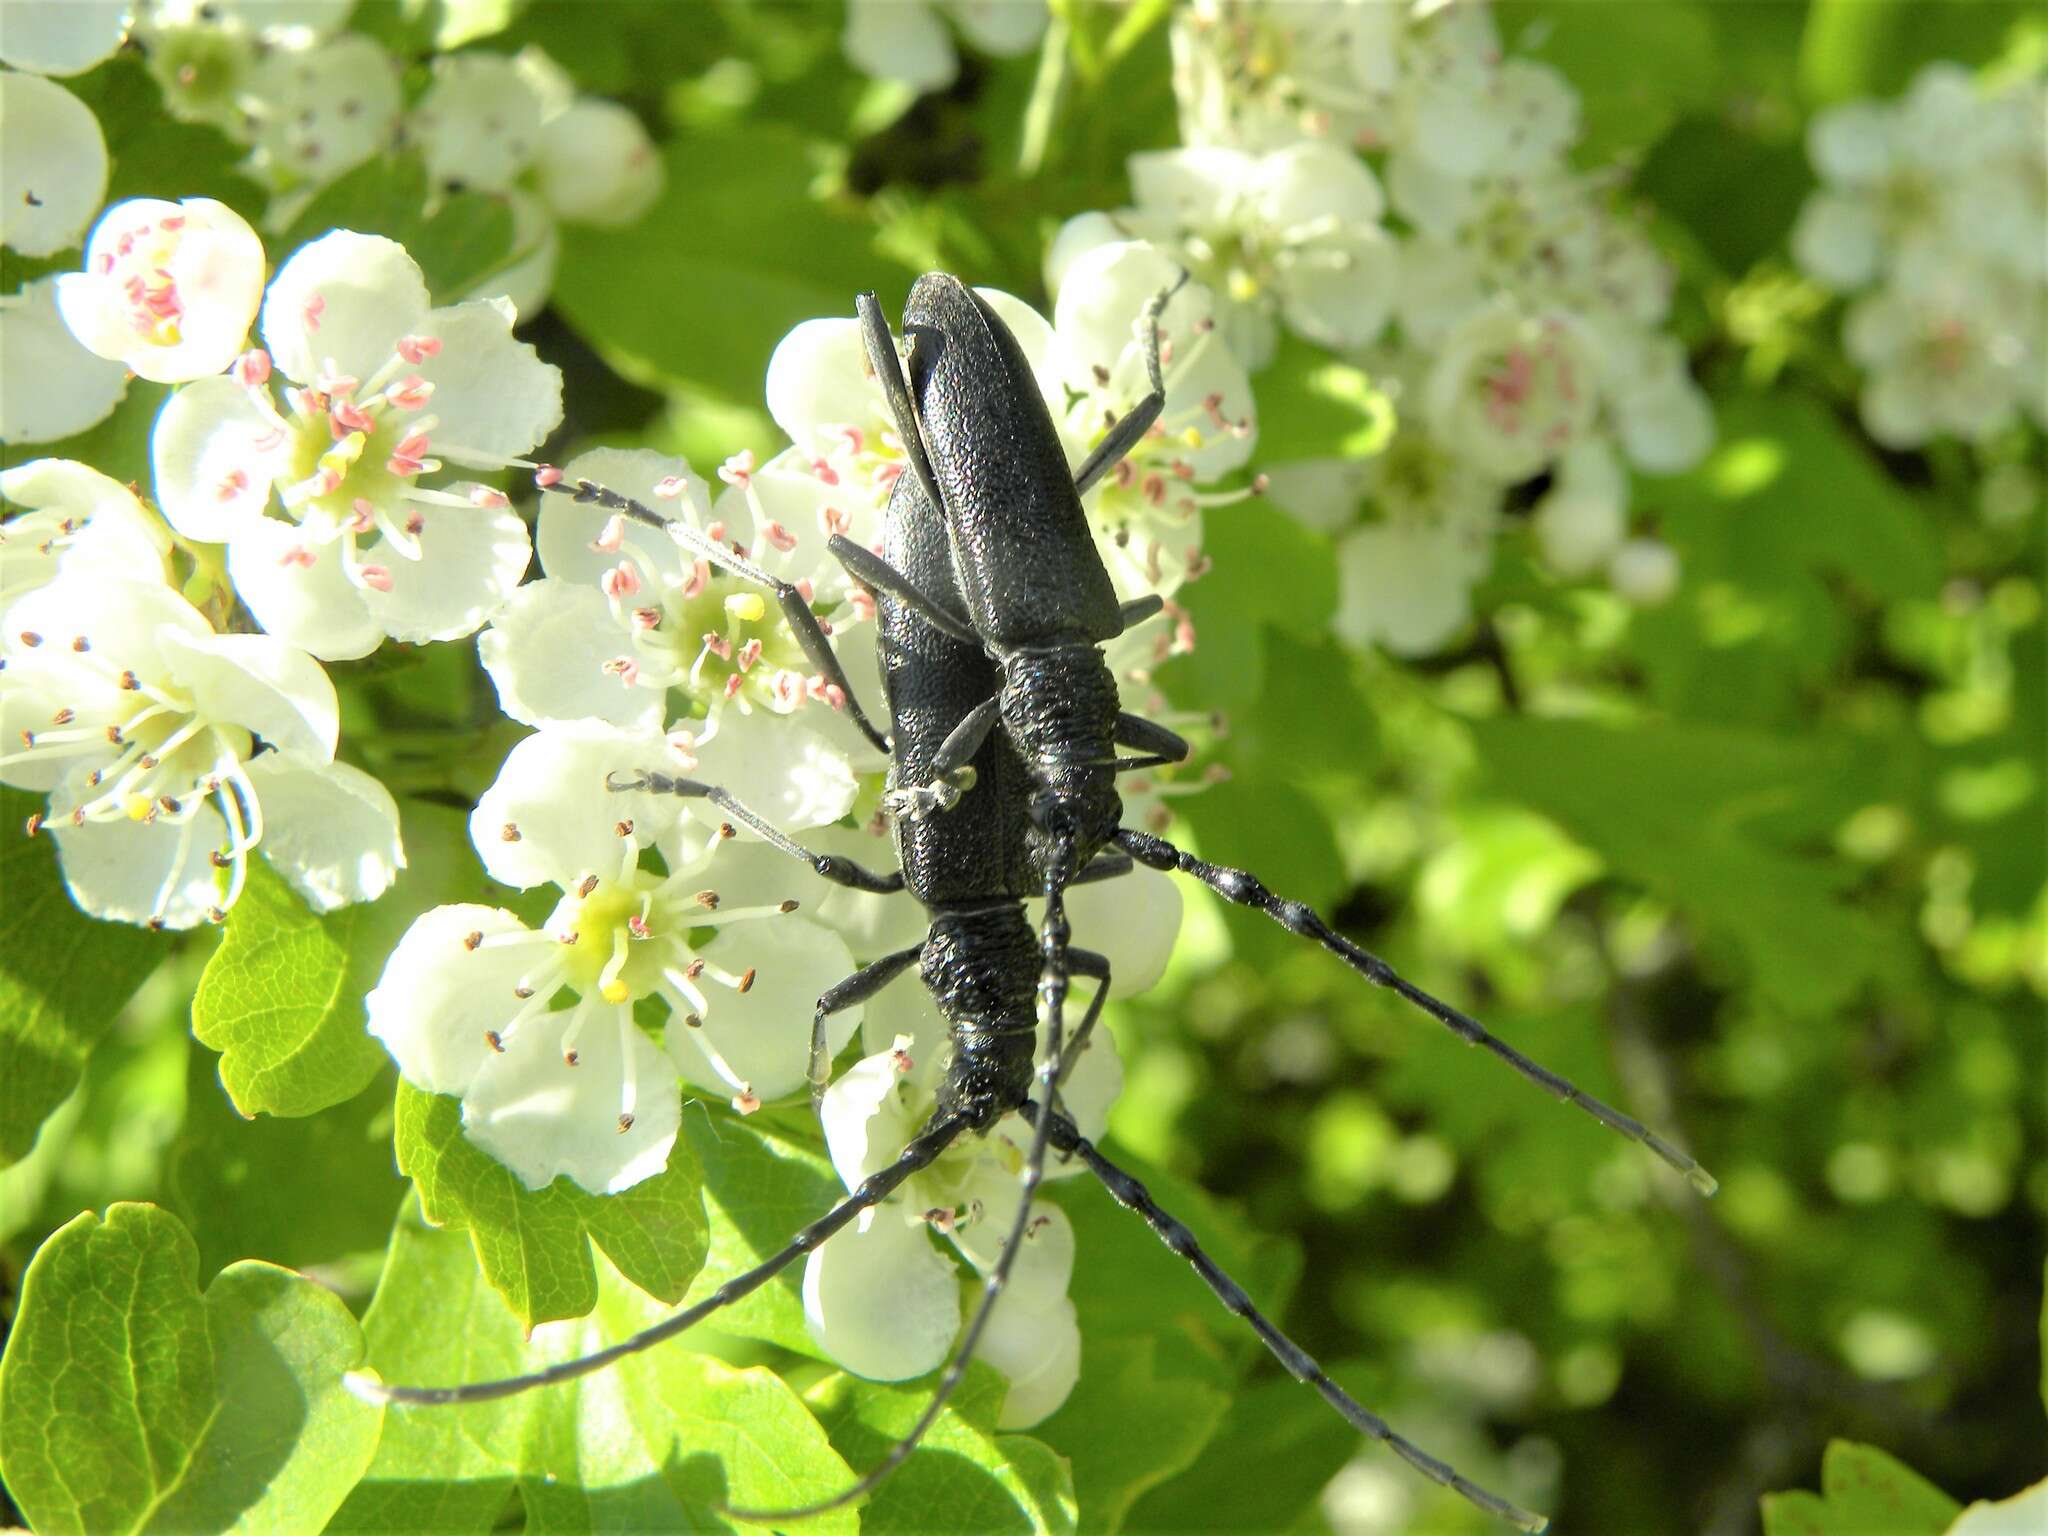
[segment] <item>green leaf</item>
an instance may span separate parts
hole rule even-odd
[[[9,789],[0,793],[0,860],[0,1044],[0,1166],[27,1154],[43,1121],[76,1087],[87,1056],[129,997],[164,957],[166,943],[143,929],[93,920],[77,910],[62,882],[51,841],[20,836],[18,830],[40,803],[39,798]]]
[[[1762,1503],[1765,1536],[1939,1536],[1961,1511],[1961,1505],[1912,1470],[1878,1449],[1837,1439],[1829,1444],[1823,1456],[1821,1495],[1801,1490],[1764,1496]]]
[[[394,1070],[388,1068],[352,1099],[314,1117],[239,1117],[217,1080],[212,1056],[190,1051],[186,1118],[169,1160],[169,1204],[196,1234],[203,1271],[245,1256],[303,1270],[378,1251],[389,1239],[393,1218],[408,1188],[393,1168],[391,1144]]]
[[[463,1137],[459,1101],[427,1093],[401,1080],[397,1098],[396,1148],[400,1170],[415,1179],[427,1221],[469,1232],[487,1280],[526,1325],[588,1314],[597,1302],[597,1276],[589,1245],[593,1239],[633,1283],[667,1303],[679,1301],[702,1265],[708,1248],[701,1172],[688,1142],[679,1138],[664,1172],[616,1195],[592,1195],[562,1176],[540,1191],[529,1190],[517,1176]]]
[[[1314,1391],[1288,1376],[1261,1380],[1233,1395],[1219,1430],[1208,1441],[1196,1465],[1139,1499],[1122,1529],[1176,1536],[1190,1531],[1264,1533],[1291,1529],[1303,1514],[1313,1509],[1325,1486],[1359,1449],[1361,1438]],[[1246,1476],[1247,1468],[1258,1468],[1257,1477]]]
[[[512,257],[515,234],[512,210],[502,199],[475,192],[460,192],[441,200],[431,218],[424,214],[430,188],[423,160],[415,152],[371,160],[321,190],[300,213],[277,246],[286,251],[338,229],[385,236],[401,243],[420,267],[435,302],[445,304],[459,300]]]
[[[1153,1334],[1117,1335],[1084,1327],[1083,1377],[1073,1396],[1039,1431],[1071,1461],[1081,1529],[1093,1533],[1118,1531],[1140,1495],[1194,1464],[1223,1421],[1230,1397],[1224,1390],[1184,1375],[1163,1373],[1158,1363],[1162,1342]],[[1086,1262],[1100,1263],[1091,1253]]]
[[[369,1365],[388,1383],[441,1385],[488,1380],[522,1372],[537,1363],[525,1343],[523,1325],[484,1281],[471,1247],[460,1233],[427,1226],[414,1199],[408,1196],[391,1233],[384,1269],[362,1324]],[[329,1528],[336,1532],[433,1531],[443,1536],[491,1530],[514,1497],[521,1448],[541,1399],[531,1393],[492,1402],[445,1408],[389,1408],[374,1459]]]
[[[63,83],[95,112],[113,162],[105,199],[107,206],[131,197],[215,198],[249,214],[262,204],[263,192],[240,169],[246,151],[212,126],[176,122],[163,110],[160,92],[139,58],[121,57]]]
[[[771,1506],[807,1503],[844,1489],[853,1476],[792,1388],[764,1369],[738,1370],[694,1352],[679,1339],[587,1377],[502,1400],[451,1408],[393,1408],[372,1469],[335,1522],[333,1530],[483,1532],[499,1525],[516,1490],[530,1531],[742,1529],[715,1517],[716,1503]],[[543,1326],[527,1342],[523,1323],[489,1287],[460,1235],[427,1227],[409,1202],[395,1229],[383,1279],[364,1323],[371,1360],[386,1381],[438,1384],[489,1380],[538,1368],[626,1338],[667,1313],[605,1267],[596,1312],[587,1320]],[[817,1523],[823,1533],[858,1530],[855,1512],[844,1510]]]
[[[382,1046],[367,1033],[364,1000],[404,930],[421,910],[455,898],[464,871],[474,867],[464,817],[447,807],[409,800],[400,807],[409,868],[380,900],[315,915],[265,861],[251,861],[245,893],[230,912],[223,936],[202,977],[191,1008],[194,1033],[201,1043],[220,1053],[221,1082],[242,1115],[305,1116],[356,1096],[388,1060]]]
[[[947,1528],[982,1533],[1048,1536],[1075,1531],[1077,1511],[1070,1468],[1049,1447],[1027,1434],[997,1432],[994,1424],[1009,1386],[994,1369],[976,1364],[913,1455],[859,1510],[862,1536],[913,1535],[932,1530],[934,1510],[944,1510]],[[863,1471],[875,1465],[907,1434],[930,1401],[932,1382],[877,1383],[840,1374],[807,1395],[830,1430],[833,1446],[851,1467]]]
[[[1883,770],[1850,741],[1811,734],[1796,738],[1665,722],[1654,732],[1616,730],[1583,722],[1518,718],[1476,722],[1473,728],[1483,762],[1497,765],[1503,792],[1553,818],[1621,874],[1647,886],[1741,953],[1759,985],[1794,1013],[1825,1013],[1871,978],[1892,974],[1897,961],[1869,914],[1839,899],[1856,872],[1836,860],[1784,852],[1778,843],[1793,840],[1772,819],[1829,820],[1834,798],[1858,774]],[[1808,810],[1817,787],[1828,795],[1827,804]]]
[[[261,1263],[239,1263],[221,1272],[200,1296],[194,1242],[175,1218],[153,1206],[117,1203],[103,1220],[85,1212],[45,1243],[25,1275],[21,1311],[0,1364],[0,1446],[9,1490],[41,1532],[213,1531],[318,1532],[372,1459],[380,1413],[347,1394],[340,1376],[362,1360],[362,1332],[336,1296],[298,1275]]]
[[[1812,0],[1799,53],[1799,83],[1808,101],[1816,106],[1856,96],[1895,96],[1905,89],[1920,65],[1945,58],[1974,66],[1994,57],[2016,26],[2035,11],[2021,0],[1979,0],[1975,3],[1926,4],[1916,0]]]
[[[837,216],[811,194],[818,168],[805,141],[784,127],[763,125],[694,135],[667,145],[667,193],[637,224],[623,230],[566,226],[553,305],[628,377],[700,385],[732,403],[758,401],[768,359],[777,341],[801,319],[852,314],[854,294],[877,279],[868,225]]]

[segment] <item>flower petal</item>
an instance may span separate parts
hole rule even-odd
[[[0,439],[13,446],[60,440],[84,431],[108,417],[127,391],[128,373],[123,365],[96,356],[82,346],[63,323],[56,301],[58,278],[50,277],[27,283],[0,308]],[[0,79],[28,78],[8,75]]]
[[[513,1171],[530,1189],[541,1189],[563,1174],[591,1194],[618,1193],[664,1170],[679,1127],[681,1102],[672,1065],[622,1009],[594,1003],[575,1040],[576,1065],[565,1061],[565,1040],[575,1014],[566,1010],[532,1019],[504,1041],[503,1052],[489,1054],[463,1098],[464,1129],[469,1139]],[[631,1121],[621,1125],[629,1102]]]
[[[995,1422],[1000,1430],[1027,1429],[1051,1415],[1063,1404],[1078,1380],[1081,1360],[1081,1342],[1074,1303],[1063,1293],[1042,1309],[1026,1307],[1019,1297],[1006,1293],[999,1301],[980,1340],[977,1357],[1009,1378],[1010,1386]]]
[[[430,175],[438,182],[498,193],[508,189],[533,158],[539,143],[542,107],[540,94],[526,71],[505,55],[478,50],[441,56],[434,61],[435,81],[413,110],[407,124],[408,135],[424,150]]]
[[[1377,641],[1398,655],[1426,655],[1451,637],[1470,618],[1472,580],[1456,539],[1434,529],[1381,524],[1358,529],[1338,545],[1339,605],[1332,624],[1340,634],[1359,646]]]
[[[698,1029],[672,1022],[667,1033],[676,1064],[686,1081],[724,1096],[733,1091],[698,1048],[700,1034],[759,1099],[770,1102],[796,1092],[806,1083],[813,1015],[818,997],[856,969],[850,951],[838,934],[799,916],[790,916],[724,927],[699,953],[704,959],[736,975],[752,970],[756,979],[744,994],[715,984],[705,988],[712,1007]],[[833,1056],[853,1036],[862,1011],[854,1006],[827,1019],[828,1047]],[[792,860],[790,889],[802,874]],[[708,871],[715,885],[717,860]]]
[[[591,722],[554,727],[524,739],[510,751],[493,784],[480,799],[470,819],[471,837],[490,875],[504,883],[523,888],[551,882],[566,889],[591,872],[614,875],[621,862],[621,842],[616,828],[629,806],[639,845],[644,847],[659,838],[673,823],[675,799],[648,794],[622,796],[607,789],[606,776],[659,766],[667,753],[660,736],[628,732]]]
[[[540,189],[558,216],[574,221],[610,228],[635,223],[661,194],[665,179],[662,161],[638,116],[615,102],[583,98],[546,122],[540,130],[536,171]]]
[[[905,1079],[891,1053],[886,1050],[861,1060],[830,1083],[820,1107],[820,1120],[833,1166],[849,1190],[894,1160],[928,1117],[930,1096]]]
[[[403,102],[398,70],[386,48],[367,36],[347,34],[310,48],[278,48],[261,56],[249,75],[243,95],[262,104],[254,123],[255,161],[278,181],[323,185],[368,160],[392,143]]]
[[[97,918],[141,924],[155,921],[172,930],[196,927],[220,901],[219,873],[211,862],[211,853],[227,844],[226,828],[219,811],[210,800],[194,807],[188,821],[93,821],[80,825],[54,821],[49,830],[56,842],[65,882],[80,909]]]
[[[192,694],[200,712],[214,721],[241,724],[279,749],[306,754],[322,762],[331,761],[338,736],[338,702],[334,687],[319,664],[302,651],[266,634],[193,634],[167,627],[159,636],[171,677]]]
[[[60,569],[88,566],[107,575],[146,579],[164,574],[171,547],[169,533],[160,520],[149,513],[130,489],[82,462],[43,457],[0,472],[0,497],[31,510],[0,525],[0,591],[14,594],[52,579]]]
[[[8,0],[5,31],[0,33],[0,61],[14,69],[41,75],[69,76],[81,73],[113,54],[127,34],[132,8],[130,0]]]
[[[1036,1200],[1022,1250],[1013,1264],[1005,1293],[1031,1311],[1052,1305],[1067,1292],[1075,1261],[1076,1241],[1071,1222],[1057,1204]],[[967,1203],[980,1214],[956,1227],[951,1240],[983,1275],[990,1273],[998,1260],[1021,1202],[1021,1179],[989,1158],[966,1189]]]
[[[372,552],[391,578],[388,589],[366,587],[360,595],[370,615],[391,638],[417,644],[458,638],[475,632],[501,606],[520,583],[530,560],[529,536],[523,519],[508,509],[417,506],[413,510],[421,520],[419,535],[420,559],[404,559],[395,548]]]
[[[485,1038],[487,1031],[502,1032],[524,1004],[513,992],[533,967],[541,946],[469,946],[469,936],[515,935],[527,931],[517,917],[503,909],[469,904],[437,906],[412,922],[386,962],[378,984],[365,998],[369,1032],[384,1043],[407,1081],[430,1092],[460,1096],[467,1092],[492,1049]]]
[[[381,781],[344,762],[325,763],[283,751],[258,754],[246,765],[265,814],[261,850],[316,912],[326,912],[350,903],[375,900],[389,888],[405,865],[396,803]]]
[[[255,517],[240,526],[228,543],[228,572],[238,595],[267,633],[324,661],[355,659],[373,652],[385,637],[381,626],[370,616],[362,590],[349,581],[342,564],[340,542],[310,543],[297,525],[274,517]]]
[[[655,511],[684,520],[701,531],[712,519],[708,484],[686,460],[645,449],[600,449],[582,453],[562,466],[565,482],[586,479],[632,498]],[[563,493],[541,498],[537,524],[537,548],[546,576],[594,585],[619,562],[619,554],[592,548],[614,515],[593,503],[579,503]],[[666,582],[682,582],[690,569],[675,543],[660,531],[629,520],[625,527],[626,537],[643,566],[652,566]],[[681,496],[663,498],[655,488],[671,478],[682,481]],[[751,525],[728,534],[751,541]]]
[[[78,244],[105,196],[109,165],[105,142],[95,114],[66,88],[35,74],[0,72],[0,242],[26,257],[50,256]]]
[[[261,332],[276,365],[289,379],[311,384],[325,373],[330,362],[339,373],[368,380],[388,361],[399,338],[419,331],[428,314],[428,292],[419,267],[395,240],[339,229],[299,249],[282,266],[271,283],[261,311]]]
[[[546,579],[520,586],[478,639],[480,656],[497,689],[501,707],[511,718],[539,727],[592,718],[634,732],[653,732],[662,725],[663,692],[633,685],[602,669],[619,652],[626,638],[613,619],[605,598],[595,587],[562,580]]]
[[[959,1287],[955,1270],[936,1249],[920,1227],[910,1226],[885,1209],[866,1229],[844,1228],[807,1259],[802,1286],[805,1315],[811,1336],[830,1357],[851,1373],[873,1380],[907,1380],[935,1369],[946,1359],[960,1326]]]
[[[441,353],[419,365],[417,372],[436,387],[431,408],[439,423],[434,434],[435,451],[455,462],[487,467],[528,453],[562,421],[562,381],[559,369],[541,362],[533,347],[512,337],[513,310],[501,301],[474,301],[435,310],[416,329],[443,342]]]
[[[848,59],[858,71],[872,78],[897,81],[920,93],[941,89],[954,80],[959,66],[952,40],[926,0],[848,0],[842,46]]]
[[[169,523],[187,538],[206,543],[225,543],[263,514],[275,480],[284,469],[285,438],[274,421],[235,380],[225,375],[197,380],[174,393],[160,411],[152,433],[151,450],[157,499]]]
[[[693,778],[738,789],[749,808],[786,832],[795,832],[836,822],[850,811],[860,785],[844,755],[800,717],[727,717],[711,740],[695,747],[698,764],[690,773]],[[716,827],[728,818],[705,800],[687,802],[689,813],[707,827]],[[743,838],[754,835],[742,829]]]
[[[1012,57],[1029,51],[1044,33],[1049,17],[1046,0],[948,0],[948,8],[968,41],[981,51],[1000,57]]]

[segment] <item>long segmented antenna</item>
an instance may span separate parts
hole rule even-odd
[[[798,1232],[786,1246],[755,1267],[727,1281],[701,1301],[620,1342],[584,1356],[523,1375],[450,1387],[393,1386],[356,1371],[345,1374],[344,1383],[357,1398],[373,1404],[450,1405],[495,1400],[595,1372],[623,1357],[646,1350],[689,1329],[704,1318],[745,1297],[839,1231],[861,1211],[879,1203],[911,1176],[932,1163],[967,1126],[964,1117],[940,1114],[908,1143],[895,1162],[865,1179],[843,1202]]]
[[[722,1508],[719,1513],[754,1524],[808,1519],[856,1501],[880,1486],[913,1453],[959,1387],[1003,1291],[1024,1242],[1057,1116],[1035,1113],[1036,1106],[1027,1104],[1025,1114],[1035,1127],[1021,1177],[1023,1189],[1018,1209],[976,1308],[932,1396],[913,1426],[876,1465],[846,1489],[826,1500],[798,1508],[771,1511]],[[1046,878],[1047,922],[1041,930],[1041,947],[1046,960],[1039,987],[1048,1011],[1047,1047],[1039,1078],[1047,1103],[1056,1103],[1057,1088],[1068,1068],[1063,1015],[1068,976],[1066,957],[1067,926],[1060,897],[1073,856],[1072,836],[1061,837],[1060,852]],[[1105,981],[1092,1001],[1082,1035],[1092,1026],[1107,987]]]
[[[1188,873],[1231,902],[1258,910],[1290,931],[1319,942],[1374,984],[1394,991],[1471,1044],[1487,1050],[1563,1102],[1569,1103],[1628,1138],[1641,1144],[1687,1178],[1701,1195],[1712,1196],[1718,1187],[1717,1180],[1695,1160],[1629,1116],[1605,1104],[1496,1037],[1471,1017],[1410,983],[1384,961],[1334,931],[1307,904],[1281,899],[1249,872],[1204,861],[1151,834],[1125,827],[1116,834],[1115,843],[1150,868]]]
[[[1474,1483],[1394,1431],[1386,1422],[1358,1403],[1328,1376],[1317,1362],[1263,1315],[1246,1292],[1210,1259],[1188,1227],[1159,1206],[1142,1182],[1103,1156],[1069,1120],[1048,1114],[1052,1145],[1063,1153],[1079,1156],[1117,1202],[1140,1215],[1169,1249],[1188,1261],[1226,1310],[1244,1319],[1293,1377],[1311,1386],[1357,1430],[1381,1442],[1404,1461],[1431,1480],[1454,1491],[1475,1506],[1528,1532],[1541,1532],[1549,1525],[1546,1517],[1527,1511]],[[1029,1117],[1039,1117],[1035,1102],[1022,1111]]]
[[[677,544],[722,569],[767,588],[774,596],[792,633],[817,672],[843,692],[848,715],[876,749],[888,754],[891,743],[868,719],[818,619],[796,587],[680,519],[669,517],[625,494],[588,478],[564,479],[558,470],[548,469],[536,475],[535,483],[542,491],[565,496],[578,503],[603,507],[666,534]]]

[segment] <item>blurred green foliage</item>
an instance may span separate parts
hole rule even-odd
[[[1279,930],[1191,892],[1188,932],[1166,984],[1112,1013],[1130,1075],[1114,1138],[1308,1348],[1380,1412],[1472,1475],[1584,1532],[1747,1532],[1768,1490],[1820,1486],[1770,1505],[1770,1532],[1940,1530],[1943,1493],[1914,1494],[1919,1525],[1839,1512],[1880,1456],[1830,1438],[1880,1445],[1957,1500],[2002,1497],[2043,1475],[2041,1261],[2048,1227],[2043,520],[1982,521],[1966,457],[1879,452],[1858,430],[1829,305],[1792,275],[1782,238],[1811,182],[1800,133],[1816,105],[1900,87],[1926,58],[2040,58],[2048,30],[2030,7],[1895,0],[1605,6],[1522,0],[1499,7],[1504,34],[1560,66],[1585,98],[1589,165],[1625,156],[1682,269],[1679,323],[1719,411],[1720,445],[1698,470],[1637,492],[1686,568],[1678,599],[1646,613],[1542,574],[1511,531],[1466,645],[1418,665],[1346,652],[1324,630],[1335,598],[1326,543],[1257,501],[1211,517],[1212,573],[1185,594],[1202,643],[1160,673],[1177,705],[1225,712],[1228,783],[1174,802],[1204,855],[1252,867],[1575,1081],[1672,1133],[1723,1178],[1713,1204]],[[1072,51],[1058,96],[1034,95],[1039,62],[970,60],[954,88],[916,103],[845,68],[835,7],[698,0],[690,5],[513,5],[486,47],[543,46],[589,89],[632,105],[665,145],[668,195],[631,230],[567,229],[553,304],[529,334],[569,376],[560,457],[593,440],[650,443],[706,463],[776,443],[759,394],[769,351],[792,324],[939,266],[1043,302],[1039,258],[1059,219],[1125,201],[1124,157],[1175,142],[1162,7],[1056,3]],[[585,1234],[655,1295],[700,1294],[828,1203],[831,1175],[789,1127],[684,1120],[706,1181],[658,1213],[676,1252],[608,1244],[599,1215],[480,1176],[444,1102],[399,1089],[398,1155],[443,1230],[427,1228],[390,1165],[392,1078],[363,1056],[322,1113],[262,1065],[335,1035],[330,1011],[239,1021],[184,1007],[213,939],[159,942],[52,910],[41,845],[9,845],[5,949],[70,947],[135,1000],[111,1021],[57,987],[21,1003],[0,967],[0,1021],[49,1065],[0,1085],[0,1318],[36,1248],[83,1209],[154,1199],[188,1335],[245,1258],[305,1268],[362,1309],[371,1358],[391,1377],[464,1380],[520,1367],[523,1323],[597,1308],[582,1344],[627,1333],[650,1307],[592,1260]],[[914,1467],[867,1513],[867,1529],[918,1529],[922,1498],[971,1499],[976,1529],[1479,1530],[1483,1519],[1355,1442],[1099,1190],[1069,1188],[1087,1365],[1067,1408],[1025,1440],[993,1433],[986,1391],[971,1389],[942,1424],[944,1453],[972,1471],[920,1494]],[[696,1519],[718,1500],[784,1502],[834,1490],[913,1414],[920,1394],[826,1375],[787,1290],[770,1289],[728,1317],[718,1352],[591,1379],[572,1400],[491,1405],[385,1446],[338,1518],[342,1529],[547,1527]],[[486,725],[470,657],[445,647],[343,667],[353,744],[425,820],[473,799],[513,733]],[[504,257],[505,209],[467,197],[425,220],[404,159],[337,183],[300,218],[397,234],[450,294]],[[116,152],[115,192],[202,193],[233,174],[227,149],[202,128],[162,133],[142,72],[118,60],[85,81]],[[713,1419],[745,1397],[787,1434],[721,1486],[708,1459],[608,1481],[576,1438],[591,1421]],[[1372,440],[1353,370],[1294,345],[1257,382],[1267,456]],[[301,967],[338,998],[377,963],[347,920],[325,919],[265,963]],[[483,1254],[529,1301],[518,1318],[482,1280],[462,1229],[487,1201],[519,1205],[523,1249]],[[71,452],[147,483],[148,388]],[[418,59],[450,9],[370,5],[356,23]],[[471,742],[462,766],[408,782],[411,732]],[[513,1443],[587,1472],[604,1497],[522,1473]],[[481,889],[457,830],[429,883]],[[238,909],[213,965],[237,964]]]

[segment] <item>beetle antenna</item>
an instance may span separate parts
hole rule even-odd
[[[357,1398],[375,1404],[447,1405],[479,1402],[513,1396],[536,1387],[588,1375],[623,1357],[644,1351],[685,1331],[717,1311],[747,1296],[844,1227],[861,1211],[879,1203],[907,1179],[932,1163],[966,1129],[967,1119],[957,1114],[940,1114],[907,1144],[895,1162],[865,1179],[847,1198],[798,1232],[785,1247],[751,1269],[727,1281],[702,1300],[627,1339],[587,1355],[523,1375],[451,1387],[393,1386],[357,1371],[345,1374],[344,1383]]]
[[[1187,1260],[1227,1310],[1245,1320],[1293,1377],[1311,1386],[1357,1430],[1377,1440],[1430,1480],[1453,1490],[1475,1506],[1528,1532],[1542,1532],[1548,1524],[1546,1517],[1529,1512],[1474,1483],[1394,1431],[1385,1421],[1358,1403],[1328,1376],[1318,1363],[1262,1314],[1246,1292],[1214,1263],[1187,1226],[1159,1206],[1142,1182],[1101,1154],[1067,1118],[1054,1114],[1041,1115],[1033,1102],[1022,1113],[1050,1124],[1052,1144],[1064,1154],[1078,1155],[1114,1198],[1143,1218],[1169,1249]]]
[[[1698,1162],[1631,1117],[1593,1097],[1492,1034],[1471,1017],[1407,981],[1386,962],[1337,933],[1304,903],[1280,899],[1249,872],[1204,861],[1153,835],[1126,827],[1116,833],[1115,843],[1150,868],[1187,873],[1233,903],[1258,910],[1292,932],[1318,942],[1374,984],[1395,992],[1472,1045],[1483,1047],[1561,1101],[1570,1103],[1629,1139],[1641,1144],[1687,1178],[1701,1195],[1713,1195],[1719,1184]]]

